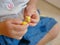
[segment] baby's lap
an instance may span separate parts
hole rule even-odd
[[[33,45],[31,44],[35,45],[48,33],[53,27],[56,23],[57,23],[55,19],[46,17],[40,17],[40,21],[39,22],[35,27],[31,27],[31,25],[28,29],[28,32],[24,35],[24,39],[29,41],[30,43],[28,44]]]
[[[34,44],[34,45],[46,35],[57,22],[52,18],[44,17],[40,17],[40,20],[38,24],[34,27],[29,26],[28,29],[27,33],[26,33],[21,41],[24,39],[24,40],[28,41],[27,43],[26,41],[26,45],[28,42],[31,42],[29,43],[30,45]],[[4,36],[0,36],[0,43],[4,43],[3,44],[5,43],[6,45],[6,41],[8,44],[10,42],[11,43],[15,41],[18,42],[20,42],[18,40],[14,39]],[[23,43],[24,43],[24,42],[23,41]],[[13,40],[14,40],[14,41],[13,41]]]

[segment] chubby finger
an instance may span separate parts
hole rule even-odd
[[[39,15],[35,13],[36,14],[32,14],[31,18],[36,19],[38,19]]]
[[[40,18],[39,20],[40,17],[37,15],[32,15],[31,20],[31,21],[35,22],[39,22]]]
[[[19,32],[20,31],[22,31],[28,28],[29,25],[28,24],[26,25],[16,25],[12,24],[13,29]]]
[[[25,34],[27,31],[27,29],[23,30],[25,31],[20,31],[18,32],[14,30],[11,31],[11,34],[13,34],[17,36],[21,36]]]
[[[37,23],[38,21],[39,20],[33,19],[31,19],[31,23]]]
[[[12,23],[18,25],[22,23],[22,20],[18,19],[14,19],[13,21],[12,19]]]
[[[8,24],[17,24],[17,25],[23,22],[19,19],[7,19],[6,22]]]
[[[36,26],[38,24],[36,23],[29,23],[30,26]]]

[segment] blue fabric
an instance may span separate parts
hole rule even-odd
[[[57,22],[52,18],[44,17],[40,17],[40,20],[38,24],[34,27],[29,26],[28,29],[27,33],[23,36],[22,40],[18,40],[14,39],[1,35],[0,38],[0,45],[36,45],[38,42],[39,41],[46,35]]]

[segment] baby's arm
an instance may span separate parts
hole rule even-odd
[[[28,4],[28,6],[31,5],[31,6],[35,6],[35,8],[38,1],[39,0],[30,0]]]
[[[29,10],[33,9],[33,11],[37,9],[37,4],[38,0],[30,0],[28,4],[27,5],[26,9]]]
[[[30,0],[29,3],[28,3],[26,8],[24,12],[24,17],[28,16],[27,15],[31,17],[31,21],[30,24],[31,26],[35,26],[39,21],[39,14],[37,12],[37,6],[36,5],[38,0]]]

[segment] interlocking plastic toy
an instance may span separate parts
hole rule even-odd
[[[24,25],[28,24],[25,20],[24,22],[23,20],[22,25]]]
[[[26,16],[26,20],[25,21],[29,23],[30,21],[30,16]]]
[[[29,23],[30,21],[30,16],[26,16],[26,20],[22,22],[22,25],[25,25]]]

